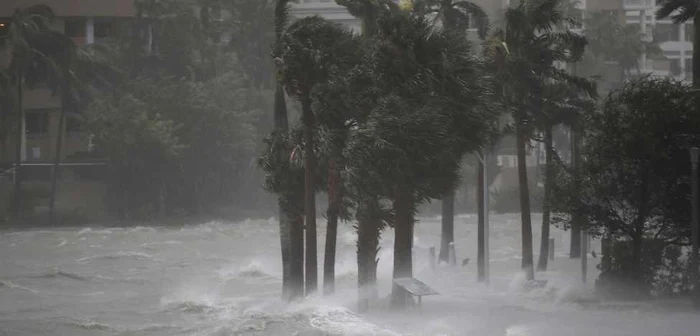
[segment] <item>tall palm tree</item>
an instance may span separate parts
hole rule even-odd
[[[555,159],[557,155],[554,148],[553,138],[554,126],[563,124],[572,128],[577,128],[577,121],[581,119],[582,112],[590,108],[592,104],[588,97],[595,96],[595,87],[592,83],[581,80],[581,87],[571,85],[565,82],[553,82],[545,85],[542,100],[542,107],[537,119],[538,128],[542,135],[541,141],[544,143],[545,153],[544,194],[542,205],[542,225],[539,260],[537,266],[537,271],[545,271],[547,268],[549,252],[549,237],[552,206],[552,191],[555,180]]]
[[[696,0],[659,0],[657,4],[659,8],[656,13],[657,20],[670,17],[675,24],[688,22],[692,19],[694,30],[692,71],[693,69],[693,86],[696,87],[700,86],[700,2]]]
[[[317,158],[315,152],[316,146],[314,136],[316,128],[316,117],[312,108],[311,94],[313,89],[318,85],[327,81],[332,71],[338,68],[337,64],[342,63],[346,61],[348,51],[352,50],[354,38],[351,33],[339,25],[315,16],[299,20],[292,24],[282,38],[281,54],[278,56],[281,62],[282,81],[287,92],[301,102],[304,146],[305,192],[304,198],[305,204],[306,254],[305,262],[306,270],[305,280],[307,293],[316,292],[318,278],[317,257],[316,208],[315,202]]]
[[[428,17],[432,15],[435,25],[439,24],[445,29],[453,31],[459,34],[464,34],[464,38],[467,39],[467,32],[473,23],[478,29],[478,34],[481,39],[485,38],[488,31],[489,21],[488,17],[481,7],[473,2],[462,0],[417,0],[413,2],[412,10],[419,15]],[[441,220],[442,224],[441,237],[441,243],[438,260],[448,263],[449,255],[449,244],[454,242],[454,212],[455,190],[450,190],[442,199],[442,213]],[[483,215],[480,211],[480,222],[483,221]],[[479,169],[483,169],[482,163],[479,163]]]
[[[55,203],[57,188],[57,180],[60,173],[60,164],[65,133],[65,126],[68,110],[72,107],[77,106],[76,101],[76,97],[73,93],[80,85],[79,81],[76,77],[77,67],[78,48],[71,39],[62,33],[54,32],[49,32],[43,44],[37,45],[37,50],[45,55],[50,55],[51,64],[55,66],[56,70],[56,75],[51,84],[55,91],[59,92],[61,100],[61,109],[59,117],[59,122],[57,126],[57,133],[56,147],[54,153],[54,162],[52,172],[51,191],[49,203],[49,216],[48,220],[49,224],[54,224],[54,217]]]
[[[9,72],[14,82],[17,97],[15,103],[17,127],[15,161],[15,179],[13,195],[13,213],[19,216],[21,212],[21,187],[22,183],[21,164],[24,159],[25,144],[26,140],[23,102],[24,90],[25,85],[44,80],[50,70],[48,66],[49,60],[47,56],[39,52],[36,48],[37,43],[42,43],[47,38],[50,31],[49,23],[53,18],[53,12],[47,5],[37,5],[16,10],[9,23],[10,28],[8,40],[11,51],[11,59],[9,67]]]
[[[379,193],[369,191],[363,187],[363,183],[368,177],[350,168],[349,178],[344,182],[346,191],[354,206],[355,213],[354,217],[357,221],[356,231],[358,236],[357,242],[359,309],[363,312],[369,308],[369,301],[377,297],[376,286],[379,242],[383,229],[392,222],[393,214],[380,201]],[[370,64],[362,63],[347,76],[347,111],[354,111],[353,116],[345,117],[349,120],[348,125],[357,126],[366,122],[366,118],[376,106],[378,98],[377,93],[372,84],[374,79]],[[372,46],[378,39],[378,27],[380,18],[384,16],[399,12],[399,8],[393,0],[336,0],[337,4],[346,7],[350,14],[360,19],[362,23],[362,37],[365,46]],[[369,47],[365,52],[369,55]]]
[[[13,81],[9,72],[7,69],[0,69],[0,138],[2,142],[0,146],[1,153],[0,157],[4,157],[7,150],[6,146],[7,142],[7,136],[9,129],[8,125],[11,124],[13,106],[15,98],[13,92],[14,86]]]
[[[559,0],[547,0],[532,2],[522,0],[519,5],[506,10],[505,19],[505,28],[496,31],[490,45],[490,60],[498,90],[507,112],[511,113],[516,137],[522,230],[522,267],[530,281],[534,278],[534,265],[530,201],[526,161],[528,144],[536,126],[536,119],[542,105],[543,87],[547,80],[560,80],[576,83],[580,82],[565,71],[556,67],[556,63],[574,61],[580,58],[586,44],[585,38],[564,28],[564,23],[571,21],[558,10]]]
[[[283,267],[283,296],[287,299],[293,299],[303,296],[304,290],[304,241],[303,218],[299,209],[303,207],[303,198],[299,197],[299,191],[295,185],[289,185],[287,190],[280,190],[281,194],[278,197],[280,236]],[[275,82],[274,115],[274,131],[280,136],[289,132],[289,126],[285,96],[281,75],[277,74]],[[289,0],[276,0],[274,11],[274,25],[275,43],[273,47],[273,56],[281,53],[282,39],[288,26],[290,14]],[[289,167],[288,153],[278,150],[275,154],[285,167]]]
[[[347,150],[349,175],[356,179],[361,189],[380,195],[391,203],[393,212],[394,240],[393,278],[411,277],[414,217],[416,206],[430,198],[439,197],[455,187],[463,154],[478,147],[484,137],[485,125],[493,117],[479,108],[483,102],[484,92],[470,44],[463,35],[436,28],[427,19],[408,13],[390,13],[379,15],[377,34],[370,47],[367,64],[370,82],[378,97],[375,105],[356,128],[352,129]],[[401,307],[407,303],[405,292],[395,285],[392,291],[392,307]]]

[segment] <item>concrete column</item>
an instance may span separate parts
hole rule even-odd
[[[23,162],[27,160],[27,140],[26,119],[26,114],[24,110],[22,114],[22,119],[20,131],[22,133],[21,140],[21,152],[20,157],[21,155],[21,161]]]
[[[50,153],[50,157],[46,157],[43,159],[55,159],[57,154],[56,147],[58,138],[64,130],[58,131],[60,116],[60,110],[52,110],[48,112],[48,131],[50,149],[47,154]]]
[[[92,17],[87,17],[86,20],[86,44],[92,44],[95,42],[94,37],[94,18]]]
[[[677,29],[679,29],[679,39],[680,43],[679,44],[681,48],[680,53],[680,63],[679,61],[680,67],[681,75],[684,79],[685,78],[686,72],[686,60],[685,56],[687,49],[686,51],[685,42],[685,30],[686,24],[685,23],[677,25]]]

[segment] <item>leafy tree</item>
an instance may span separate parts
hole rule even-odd
[[[555,199],[569,207],[580,206],[579,211],[586,216],[591,233],[629,241],[629,254],[625,258],[624,276],[636,281],[650,278],[644,274],[644,253],[645,245],[650,248],[655,244],[667,245],[690,245],[690,205],[688,199],[690,192],[690,165],[688,161],[687,147],[697,144],[696,130],[699,122],[693,104],[695,94],[690,87],[668,79],[643,78],[627,84],[621,91],[611,94],[606,100],[601,111],[590,115],[586,122],[586,139],[581,152],[586,158],[581,167],[580,192],[574,192],[572,186],[574,181],[565,178],[557,183],[560,187]],[[610,271],[608,262],[603,270]]]
[[[537,114],[541,111],[543,87],[547,80],[560,80],[579,85],[584,84],[577,78],[556,67],[557,62],[575,61],[580,58],[586,44],[585,38],[572,32],[564,27],[564,23],[573,22],[558,10],[559,0],[544,0],[535,2],[521,1],[519,5],[505,10],[505,28],[496,30],[487,51],[497,87],[496,91],[503,101],[507,112],[511,113],[516,135],[522,228],[522,267],[530,280],[534,278],[534,273],[529,190],[526,163],[526,147],[536,126]]]
[[[587,52],[584,56],[581,68],[587,75],[604,76],[609,69],[606,64],[615,63],[619,70],[619,81],[621,86],[626,77],[631,77],[631,70],[636,70],[639,74],[639,61],[644,52],[650,56],[658,56],[662,54],[658,44],[644,41],[640,29],[637,25],[629,25],[622,22],[618,12],[612,11],[603,11],[599,12],[592,12],[585,22],[585,34],[589,42]],[[610,85],[603,85],[604,88],[610,88]]]

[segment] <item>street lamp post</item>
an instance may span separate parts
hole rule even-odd
[[[692,147],[690,150],[690,158],[692,166],[692,202],[691,206],[692,212],[692,224],[691,222],[692,238],[691,272],[690,274],[693,288],[692,293],[693,303],[696,308],[700,308],[700,290],[698,281],[699,269],[698,270],[699,253],[700,217],[700,213],[698,208],[700,200],[700,192],[698,189],[698,164],[700,153],[700,148],[696,147]]]

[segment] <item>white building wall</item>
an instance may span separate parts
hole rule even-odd
[[[627,24],[635,24],[640,25],[641,31],[646,34],[648,39],[655,38],[667,60],[651,60],[644,56],[640,61],[640,72],[645,73],[651,73],[658,76],[670,76],[680,80],[692,80],[692,37],[685,33],[692,30],[692,22],[675,25],[669,18],[661,20],[655,19],[655,13],[658,8],[658,0],[624,0],[624,7]]]

